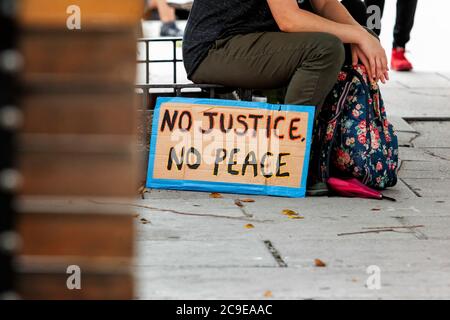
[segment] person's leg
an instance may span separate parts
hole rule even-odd
[[[405,53],[405,45],[409,42],[410,38],[410,34],[413,27],[414,23],[415,14],[417,6],[417,0],[397,0],[397,7],[396,22],[394,30],[394,38],[392,55],[391,62],[391,69],[398,71],[409,71],[413,69],[412,63],[406,58]]]
[[[157,9],[157,1],[153,0],[145,0],[146,4],[148,9],[153,10]]]
[[[417,0],[397,0],[397,8],[396,21],[394,31],[394,39],[393,46],[394,48],[399,47],[404,48],[410,39],[410,34],[412,30],[414,23],[415,16],[417,5]]]
[[[342,42],[335,36],[325,33],[292,33],[272,32],[241,35],[218,41],[192,76],[192,80],[197,83],[207,83],[218,84],[230,87],[238,87],[254,89],[271,89],[287,87],[285,99],[285,104],[310,105],[320,108],[335,82],[344,60],[344,48]]]
[[[166,0],[153,0],[156,4],[156,5],[160,18],[161,22],[166,23],[170,22],[174,22],[176,18],[175,15],[175,9],[171,8],[167,3]]]
[[[288,33],[276,32],[274,33],[260,33],[241,35],[218,41],[194,73],[191,79],[197,83],[206,83],[219,84],[230,87],[240,87],[254,89],[271,89],[287,87],[285,99],[285,104],[311,105],[316,107],[316,116],[336,81],[338,74],[342,67],[345,55],[343,43],[335,36],[325,33]],[[326,195],[328,191],[326,185],[315,180],[310,176],[308,180],[308,189],[314,191],[308,195]],[[310,167],[316,165],[311,162]]]
[[[379,17],[380,19],[383,17],[385,2],[385,0],[364,0],[364,2],[367,8],[370,9],[371,6],[377,6],[380,8],[380,12],[381,16]],[[373,31],[379,36],[381,33],[381,28],[374,28]],[[365,23],[364,24],[365,26]]]
[[[162,25],[160,32],[161,37],[162,36],[179,37],[183,35],[182,31],[177,27],[175,22],[176,20],[175,9],[169,6],[166,0],[152,0],[150,1],[155,2],[159,15]]]
[[[143,19],[147,21],[152,20],[153,11],[157,8],[156,7],[155,1],[149,0],[144,0],[144,10]]]

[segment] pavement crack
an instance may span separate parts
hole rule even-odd
[[[412,225],[408,226],[402,225],[403,226],[383,227],[371,227],[363,228],[364,231],[351,232],[347,233],[341,233],[336,236],[347,236],[352,235],[369,234],[376,233],[376,234],[388,232],[407,233],[415,233],[416,229],[418,228],[422,228],[425,226],[421,225]],[[409,230],[408,232],[404,232],[398,231],[401,229],[405,229]]]
[[[399,179],[410,191],[414,193],[417,197],[422,198],[422,196],[419,192],[406,182],[403,178],[399,178]]]
[[[450,161],[450,159],[447,158],[436,154],[433,152],[427,149],[425,149],[424,152],[425,154],[430,155],[430,156],[435,158],[438,159],[446,161]]]
[[[260,223],[273,222],[272,220],[258,220],[252,219],[245,217],[237,217],[222,215],[207,214],[186,212],[170,209],[166,209],[148,206],[129,203],[102,202],[97,201],[93,200],[90,200],[92,203],[104,205],[113,205],[126,206],[145,209],[150,210],[162,212],[166,212],[181,215],[190,216],[203,217],[207,217],[225,219],[235,220],[256,222]]]
[[[337,234],[337,236],[341,237],[342,236],[358,235],[363,234],[370,234],[375,233],[377,234],[387,232],[395,232],[395,229],[391,228],[388,228],[384,229],[370,230],[354,232],[342,233]]]
[[[450,77],[448,77],[444,74],[438,72],[437,74],[436,72],[437,75],[443,78],[448,81],[450,81]]]
[[[264,243],[266,247],[269,251],[277,263],[279,267],[284,268],[288,267],[287,263],[285,262],[281,256],[280,252],[277,250],[270,240],[264,240]]]
[[[403,226],[398,226],[380,227],[373,227],[363,228],[363,229],[367,230],[371,230],[388,229],[407,229],[422,228],[426,226],[422,225],[413,225],[407,226],[401,225]]]
[[[420,137],[421,137],[421,133],[420,132],[416,132],[413,137],[409,140],[408,144],[411,146],[413,147],[411,148],[415,148],[414,141]]]
[[[416,91],[413,90],[409,90],[409,93],[415,95],[425,96],[430,97],[439,97],[446,98],[450,97],[450,95],[444,94],[440,94],[428,93]]]
[[[419,240],[428,240],[428,236],[423,232],[420,229],[419,231],[419,227],[421,228],[425,226],[421,226],[415,227],[413,228],[409,226],[409,229],[408,227],[409,223],[407,218],[402,216],[398,216],[394,218],[401,223],[407,229]]]

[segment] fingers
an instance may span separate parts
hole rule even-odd
[[[386,83],[387,80],[389,80],[389,72],[388,74],[389,69],[387,61],[387,58],[385,53],[383,49],[382,55],[378,58],[377,62],[378,70],[378,76],[382,83]]]
[[[358,50],[353,44],[352,46],[352,65],[355,66],[357,65],[359,61],[358,54]]]
[[[387,58],[386,54],[384,54],[383,57],[383,65],[385,66],[384,71],[384,76],[386,80],[389,80],[389,70]]]
[[[360,59],[362,63],[365,67],[368,73],[370,79],[372,79],[371,67],[368,59],[365,54],[358,50],[358,54],[359,58]]]
[[[389,79],[389,71],[386,54],[383,48],[378,44],[378,47],[371,50],[364,50],[358,46],[352,46],[352,61],[354,65],[356,61],[360,60],[366,68],[369,77],[371,81],[386,83]]]
[[[382,58],[378,57],[376,60],[377,68],[377,81],[380,80],[384,85],[386,82],[386,81],[385,77],[386,67],[384,63],[383,65]]]
[[[381,52],[379,52],[372,57],[368,58],[371,66],[371,79],[376,82],[380,81],[385,84],[389,77],[388,72],[387,63],[387,59],[385,56],[384,50]]]
[[[359,56],[364,56],[364,65],[365,65],[371,81],[376,81],[377,83],[380,79],[384,83],[389,79],[388,70],[388,66],[386,53],[379,41],[370,36],[358,46]]]
[[[383,64],[385,67],[385,71],[389,71],[388,62],[386,54],[384,54],[382,58]]]
[[[371,80],[372,80],[376,81],[377,73],[377,68],[375,56],[374,58],[373,56],[369,58],[370,72],[370,76]]]

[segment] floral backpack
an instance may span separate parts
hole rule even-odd
[[[325,182],[331,177],[355,177],[367,186],[378,189],[383,189],[394,186],[397,182],[398,161],[398,140],[393,127],[387,119],[383,101],[377,83],[369,84],[367,71],[364,66],[359,65],[352,67],[345,67],[339,74],[338,81],[330,94],[327,98],[318,118],[318,131],[316,137],[316,151],[319,159],[319,179]]]

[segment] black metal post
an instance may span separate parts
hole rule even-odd
[[[15,6],[17,1],[13,0],[0,0],[0,52],[0,276],[0,299],[12,299],[16,297],[14,293],[14,276],[13,261],[14,253],[17,249],[18,237],[14,231],[15,213],[15,199],[14,195],[17,189],[20,177],[15,167],[16,159],[15,153],[16,149],[15,143],[16,131],[20,123],[21,113],[17,106],[18,86],[16,80],[18,72],[21,66],[21,56],[16,49],[17,28],[15,22]]]
[[[150,67],[149,63],[150,59],[149,54],[150,56],[149,46],[149,42],[147,41],[145,41],[145,48],[146,56],[145,60],[146,70],[146,84],[149,84],[150,82]]]

